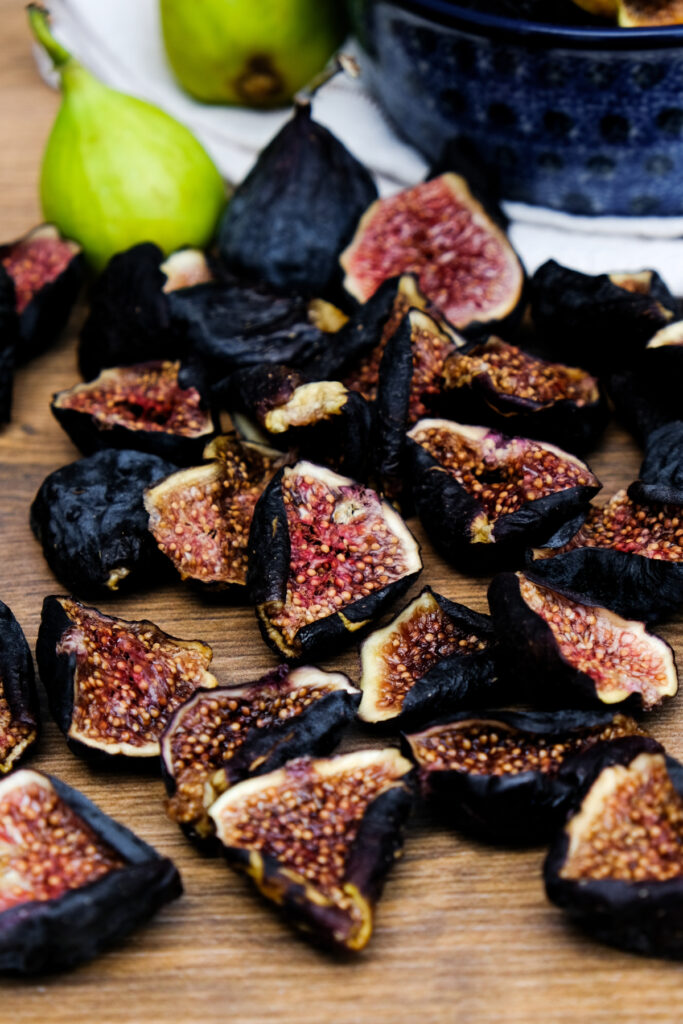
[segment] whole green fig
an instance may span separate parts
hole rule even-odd
[[[346,27],[345,4],[340,0],[160,0],[163,34],[169,61],[182,87],[200,101],[263,107],[283,105],[320,70],[344,38]]]
[[[109,88],[97,80],[56,41],[50,32],[46,10],[36,4],[27,6],[32,32],[51,58],[60,76],[63,98],[43,156],[40,189],[44,218],[58,226],[62,234],[79,242],[94,270],[101,271],[112,255],[143,241],[155,242],[166,255],[184,246],[204,247],[211,239],[226,199],[225,184],[210,157],[188,129],[155,106]]]

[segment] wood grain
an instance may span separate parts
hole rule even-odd
[[[405,855],[393,872],[378,910],[375,935],[367,951],[352,963],[336,962],[297,939],[220,860],[201,858],[164,815],[160,780],[91,770],[69,753],[54,725],[49,721],[33,764],[61,776],[175,860],[184,878],[186,894],[120,947],[69,975],[30,981],[0,980],[0,1017],[14,1024],[43,1021],[159,1024],[224,1022],[293,1024],[339,1022],[412,1024],[519,1022],[670,1022],[677,1018],[682,968],[673,964],[642,959],[597,946],[573,931],[545,899],[540,878],[543,849],[515,852],[484,846],[437,827],[418,812],[408,828]],[[44,595],[62,590],[48,570],[28,525],[28,507],[45,474],[78,455],[49,414],[49,395],[75,381],[75,324],[57,348],[18,374],[13,422],[0,437],[0,597],[12,607],[34,644]],[[0,0],[3,60],[0,64],[0,238],[14,238],[39,220],[36,187],[40,155],[58,100],[38,79],[20,2]],[[223,682],[253,679],[275,662],[262,643],[251,610],[206,605],[179,585],[102,604],[102,609],[134,618],[147,616],[175,635],[202,638],[213,645],[215,672]],[[634,477],[641,455],[630,439],[613,426],[592,463],[608,494]],[[448,596],[485,611],[486,580],[469,579],[449,569],[424,541],[425,570],[420,585],[428,582]],[[677,757],[683,755],[680,698],[650,717],[654,732]],[[331,662],[357,678],[357,653],[353,651]],[[682,652],[681,618],[660,630]],[[366,741],[359,734],[348,737],[342,748]]]

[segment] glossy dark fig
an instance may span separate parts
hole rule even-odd
[[[680,528],[683,512],[681,503],[641,502],[630,489],[618,491],[603,507],[592,506],[583,524],[569,531],[561,530],[547,542],[547,546],[533,552],[533,576],[541,583],[583,603],[607,606],[620,615],[652,623],[671,614],[683,603],[683,539]]]
[[[165,259],[160,248],[152,243],[141,243],[112,257],[93,287],[90,298],[90,311],[81,332],[79,346],[79,367],[86,381],[96,377],[103,368],[159,360],[175,359],[186,354],[187,345],[184,329],[175,322],[171,311],[170,296],[175,290],[190,288],[213,279],[213,273],[203,253],[195,249],[181,250]]]
[[[148,517],[148,528],[161,553],[168,558],[182,578],[210,591],[223,592],[231,596],[246,596],[247,550],[250,526],[256,503],[273,475],[287,459],[286,455],[259,445],[240,441],[234,434],[218,436],[205,450],[206,463],[173,473],[144,492],[144,506]]]
[[[365,947],[372,933],[374,909],[386,875],[402,847],[401,829],[410,809],[412,765],[396,749],[361,750],[329,759],[300,758],[271,773],[236,784],[211,805],[209,813],[230,864],[249,874],[262,894],[281,908],[285,916],[315,942],[341,950],[358,951]]]
[[[460,422],[484,424],[515,434],[547,441],[573,452],[585,452],[594,446],[607,423],[607,407],[598,380],[581,369],[539,359],[496,337],[462,351],[456,351],[449,356],[444,367],[443,409]]]
[[[43,224],[16,241],[0,245],[0,265],[14,285],[15,307],[19,320],[19,337],[16,349],[16,363],[21,364],[38,355],[52,344],[65,326],[83,283],[85,267],[81,248],[74,242],[61,237],[57,228],[50,224]]]
[[[407,434],[407,456],[417,511],[430,538],[442,553],[452,561],[484,569],[517,558],[534,537],[547,538],[560,524],[582,513],[601,485],[588,466],[577,458],[548,443],[503,435],[484,427],[465,426],[448,420],[426,419],[417,423]]]
[[[524,275],[520,262],[503,231],[473,195],[464,177],[447,172],[386,199],[377,200],[364,214],[357,227],[353,240],[341,257],[341,264],[346,274],[344,284],[347,291],[360,302],[366,302],[385,280],[400,274],[413,273],[417,275],[420,289],[456,329],[464,329],[480,323],[492,326],[508,319],[516,313],[522,298]]]
[[[499,646],[499,669],[502,675],[517,685],[518,692],[538,705],[549,707],[620,704],[628,700],[647,711],[678,692],[678,679],[672,649],[662,639],[647,632],[643,622],[627,620],[604,607],[579,603],[535,581],[522,573],[503,573],[494,578],[487,593]]]
[[[264,639],[276,652],[289,659],[297,659],[353,641],[355,633],[377,618],[391,602],[405,592],[423,568],[417,543],[399,515],[372,490],[320,466],[303,461],[279,471],[267,487],[255,509],[249,541],[248,586]]]
[[[233,270],[259,278],[282,291],[296,290],[308,295],[323,294],[334,285],[338,275],[338,256],[349,240],[361,215],[377,197],[377,189],[369,173],[335,136],[311,117],[310,102],[296,103],[293,117],[269,143],[244,181],[235,191],[222,219],[219,232],[219,252],[226,266]]]
[[[660,745],[649,739],[631,737],[592,749],[581,759],[581,782],[567,820],[550,849],[543,869],[547,897],[569,915],[570,919],[599,941],[641,954],[682,959],[683,941],[680,922],[683,911],[683,789],[680,765],[666,757]]]
[[[574,780],[565,770],[592,745],[644,732],[633,718],[608,711],[558,711],[553,713],[493,711],[465,711],[403,738],[403,750],[418,766],[423,795],[431,799],[456,826],[487,839],[518,844],[530,844],[549,839],[561,821],[574,790]]]
[[[0,971],[29,974],[70,969],[99,955],[109,945],[119,941],[182,892],[181,879],[173,863],[108,816],[77,791],[55,778],[23,768],[0,781],[0,832],[3,838],[3,873],[0,879]]]
[[[302,457],[329,466],[356,478],[364,478],[372,455],[371,448],[372,411],[369,403],[358,393],[350,390],[337,380],[310,380],[300,372],[278,364],[267,367],[258,366],[237,371],[213,390],[217,403],[229,412],[233,423],[245,437],[255,436],[279,448],[297,450]]]
[[[678,316],[678,304],[660,277],[653,271],[644,271],[638,274],[587,275],[549,260],[538,269],[531,280],[532,315],[535,326],[548,350],[557,358],[602,372],[614,370],[634,360],[655,333]]]
[[[161,740],[162,770],[168,793],[167,813],[187,831],[203,839],[213,834],[213,824],[207,813],[209,807],[229,786],[245,778],[270,772],[293,758],[305,755],[326,755],[334,749],[343,730],[355,716],[361,695],[344,674],[325,672],[309,665],[293,669],[281,665],[254,682],[199,692],[178,708],[167,725]]]
[[[147,620],[135,622],[108,616],[69,597],[47,596],[44,601],[36,651],[40,677],[46,690],[51,713],[75,754],[102,763],[125,763],[133,759],[159,758],[160,737],[173,712],[198,689],[215,687],[218,680],[207,670],[212,658],[212,648],[198,641],[184,641],[171,636]]]
[[[638,481],[630,485],[629,494],[632,498],[646,502],[659,502],[683,505],[683,420],[677,420],[660,427],[649,435],[645,449],[645,456],[640,468]]]
[[[180,465],[199,460],[208,440],[216,432],[212,416],[203,399],[197,375],[188,367],[183,368],[179,362],[148,362],[103,370],[95,379],[54,394],[51,406],[52,413],[77,447],[86,455],[105,448],[115,448],[145,451],[167,458]]]
[[[13,383],[16,355],[16,349],[19,342],[19,319],[16,312],[14,284],[6,271],[0,267],[0,424],[9,422],[11,415]]]
[[[387,625],[371,633],[361,645],[361,687],[363,694],[358,716],[364,722],[402,728],[409,724],[463,707],[481,706],[497,698],[496,675],[493,656],[494,636],[490,618],[451,601],[427,587]]]
[[[79,595],[110,594],[122,585],[126,589],[150,583],[164,566],[147,527],[147,516],[143,502],[143,490],[174,471],[174,466],[157,456],[133,451],[108,449],[69,464],[49,474],[41,486],[31,506],[30,517],[31,528],[42,545],[45,557],[51,569],[64,586]]]
[[[0,601],[0,775],[9,772],[35,743],[39,733],[39,712],[32,656],[22,629],[8,606]]]

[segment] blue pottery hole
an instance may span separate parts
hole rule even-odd
[[[539,155],[538,160],[539,167],[546,171],[555,172],[561,171],[564,167],[564,161],[559,154],[552,152],[544,152]]]
[[[573,119],[568,115],[561,111],[549,110],[544,115],[543,122],[547,131],[554,136],[560,138],[567,137],[570,133],[574,125]]]
[[[645,164],[645,169],[648,173],[656,176],[663,177],[671,173],[675,167],[674,161],[666,155],[661,154],[650,157]]]
[[[616,166],[614,160],[603,155],[599,155],[588,159],[586,166],[588,171],[595,176],[605,179],[612,177],[614,174]]]
[[[635,66],[632,71],[632,77],[635,84],[642,89],[648,89],[653,87],[663,80],[667,72],[667,66],[663,63],[643,63]]]
[[[675,107],[665,109],[661,111],[656,120],[657,127],[664,133],[675,138],[679,138],[683,133],[683,109]]]
[[[603,117],[600,121],[600,131],[602,136],[605,141],[616,144],[622,144],[627,142],[631,134],[631,125],[627,118],[620,115],[616,115],[610,114]]]
[[[612,84],[618,72],[616,67],[607,63],[597,62],[586,69],[586,77],[591,84],[599,88],[605,88]]]
[[[501,103],[492,103],[488,109],[488,118],[490,123],[496,127],[505,128],[513,127],[516,123],[516,114],[507,104]]]
[[[467,109],[468,103],[467,99],[463,93],[456,89],[446,89],[441,92],[442,107],[447,111],[453,114],[459,115],[464,113]]]

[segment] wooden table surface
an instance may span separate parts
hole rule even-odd
[[[335,1024],[486,1022],[670,1022],[680,1017],[678,1002],[683,989],[682,966],[644,959],[599,946],[571,929],[558,910],[546,903],[540,873],[544,850],[512,851],[483,845],[436,826],[418,812],[407,828],[405,855],[395,867],[378,908],[375,933],[367,950],[351,963],[337,962],[298,939],[221,860],[202,858],[163,813],[161,780],[91,770],[69,752],[57,728],[48,720],[38,751],[27,763],[59,775],[177,862],[185,883],[185,895],[119,946],[89,965],[57,978],[0,981],[0,1018],[4,1022],[66,1022],[211,1024],[218,1021]],[[78,317],[57,348],[18,373],[12,424],[0,436],[0,598],[11,606],[34,646],[43,596],[62,589],[47,567],[27,524],[29,504],[45,475],[78,455],[49,413],[50,393],[77,381],[74,347]],[[40,156],[58,101],[35,71],[21,2],[0,0],[0,239],[17,237],[40,219],[36,196]],[[222,682],[253,680],[275,662],[261,641],[252,611],[205,604],[180,585],[101,604],[102,610],[130,618],[148,617],[176,636],[201,638],[214,646],[214,671]],[[640,451],[614,426],[590,461],[608,493],[631,481],[639,465]],[[451,598],[485,611],[486,580],[467,579],[447,567],[421,537],[426,565],[418,586],[428,583]],[[683,756],[680,697],[647,720],[674,756]],[[329,663],[358,678],[357,652],[353,650]],[[681,617],[660,631],[683,654]],[[345,739],[342,750],[359,742],[360,734]]]

